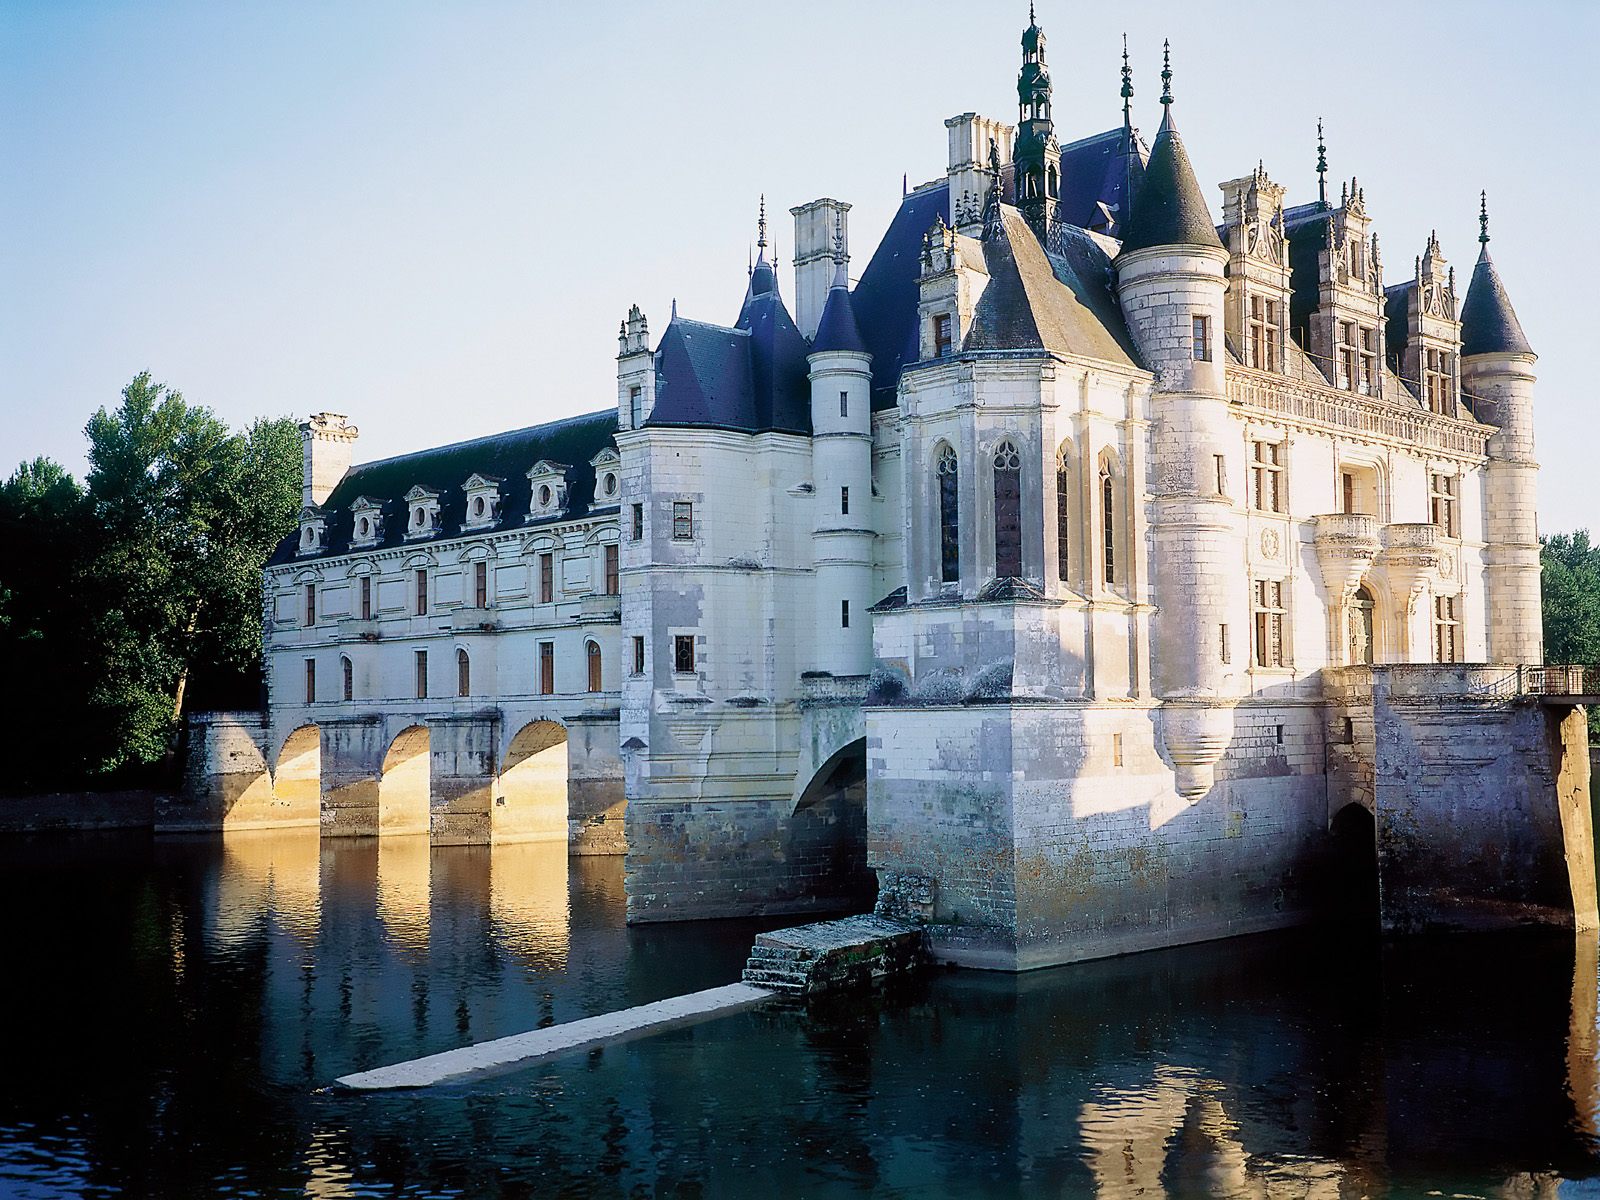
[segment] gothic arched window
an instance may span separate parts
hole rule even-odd
[[[958,582],[960,575],[959,548],[959,529],[958,460],[955,449],[944,443],[936,453],[936,470],[938,490],[940,542],[940,578],[942,582]]]
[[[342,684],[342,700],[349,701],[353,699],[353,665],[351,659],[346,656],[341,656]]]
[[[1064,442],[1058,453],[1056,479],[1056,531],[1058,570],[1058,580],[1063,583],[1071,583],[1072,518],[1074,495],[1072,469],[1072,446]]]
[[[1109,456],[1102,456],[1099,473],[1101,495],[1104,583],[1109,587],[1118,583],[1118,572],[1120,565],[1117,552],[1117,534],[1118,522],[1115,492],[1116,476]]]
[[[592,693],[603,691],[602,662],[601,649],[595,641],[587,641],[586,646],[587,675],[588,691]]]
[[[1020,513],[1021,504],[1020,485],[1020,456],[1014,444],[1008,439],[998,445],[994,454],[994,523],[995,573],[997,578],[1017,578],[1022,576]]]
[[[456,657],[458,680],[458,696],[465,697],[471,695],[470,661],[468,654],[465,649],[458,648]]]

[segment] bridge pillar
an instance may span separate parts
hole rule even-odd
[[[380,833],[379,784],[387,743],[383,721],[375,716],[327,719],[322,722],[321,807],[321,830],[324,837],[376,836]]]
[[[428,724],[430,739],[430,798],[432,842],[436,845],[487,845],[492,840],[499,720],[497,713],[429,718]]]
[[[582,855],[621,855],[626,851],[625,824],[626,803],[623,768],[619,750],[619,729],[616,711],[585,713],[568,720],[568,816],[570,853]]]

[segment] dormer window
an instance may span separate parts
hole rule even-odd
[[[300,530],[297,554],[302,556],[322,552],[326,547],[326,520],[321,510],[310,505],[301,510],[300,519]]]
[[[474,473],[464,482],[463,489],[466,497],[464,527],[468,529],[480,529],[492,525],[500,518],[501,480],[495,477],[489,477]]]
[[[440,492],[418,485],[409,490],[404,497],[408,507],[408,516],[405,536],[407,540],[431,537],[439,531]]]
[[[530,520],[558,515],[566,509],[568,501],[568,475],[571,468],[566,464],[556,463],[549,460],[541,460],[527,473],[531,486]]]
[[[620,495],[620,457],[614,449],[608,446],[589,461],[595,470],[595,504],[606,505],[618,502]]]
[[[382,515],[380,503],[365,496],[357,498],[351,508],[352,514],[352,547],[369,547],[377,544],[382,538]]]

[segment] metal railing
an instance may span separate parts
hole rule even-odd
[[[1534,664],[1508,668],[1504,672],[1477,682],[1469,689],[1469,694],[1475,698],[1508,700],[1522,698],[1560,698],[1584,696],[1600,696],[1600,664]]]

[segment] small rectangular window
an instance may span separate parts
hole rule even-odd
[[[629,393],[630,428],[637,429],[642,425],[642,386],[631,386]]]
[[[841,602],[841,628],[849,628],[850,624],[850,603],[848,599],[843,599]]]
[[[540,553],[539,560],[540,581],[539,586],[539,603],[549,603],[553,601],[553,553]]]
[[[1255,586],[1254,598],[1255,602],[1256,665],[1262,667],[1283,667],[1286,660],[1286,648],[1284,639],[1286,614],[1282,580],[1258,580]]]
[[[316,698],[316,664],[314,659],[308,658],[304,660],[305,672],[305,702],[309,704],[314,703]]]
[[[315,625],[316,615],[316,584],[307,582],[304,587],[304,625],[308,627]]]
[[[1252,445],[1252,457],[1251,466],[1253,490],[1252,503],[1257,510],[1271,512],[1285,512],[1285,494],[1282,446],[1275,442],[1255,441]]]
[[[674,501],[673,506],[673,529],[672,536],[674,540],[693,540],[693,509],[692,502],[684,501]]]
[[[615,544],[606,544],[603,549],[604,561],[605,594],[613,596],[620,594],[619,547]]]
[[[636,542],[642,540],[644,531],[644,505],[636,502],[632,507],[632,523],[631,540]]]
[[[1346,716],[1343,720],[1343,740],[1345,744],[1353,744],[1354,736],[1353,718]]]
[[[1437,596],[1435,600],[1435,639],[1436,661],[1440,663],[1452,663],[1460,661],[1461,655],[1459,614],[1456,596]]]
[[[632,637],[633,665],[632,673],[637,676],[645,674],[645,640],[643,636],[636,635]]]
[[[952,324],[952,317],[948,314],[937,314],[933,319],[934,358],[948,356],[951,352],[953,347]]]
[[[849,511],[849,488],[846,486],[840,488],[840,511],[841,515],[848,515]]]
[[[839,396],[839,411],[841,417],[848,417],[849,413],[848,408],[848,391],[840,391]]]
[[[1228,623],[1219,624],[1220,659],[1223,664],[1231,664],[1231,654]]]
[[[372,577],[363,575],[360,581],[360,615],[362,620],[370,620],[372,616]]]
[[[353,663],[347,656],[341,660],[342,672],[342,696],[345,701],[351,701],[353,697]]]
[[[1276,743],[1282,745],[1284,741],[1284,726],[1278,723],[1275,728]]]
[[[416,699],[425,699],[428,695],[427,651],[423,650],[414,651],[415,693]]]
[[[1216,489],[1218,494],[1225,497],[1227,493],[1226,464],[1226,456],[1222,454],[1214,455],[1216,475]]]
[[[674,671],[679,674],[693,674],[696,669],[695,639],[693,635],[674,635]]]
[[[417,616],[425,616],[428,612],[428,604],[427,573],[426,569],[418,569],[415,573],[415,611]]]
[[[1112,736],[1114,766],[1119,768],[1124,765],[1123,746],[1123,734],[1119,732],[1115,732]]]
[[[1347,514],[1354,513],[1356,509],[1355,504],[1355,479],[1353,474],[1349,472],[1341,472],[1341,495],[1342,511]]]
[[[554,650],[554,642],[544,641],[538,644],[539,658],[539,695],[551,695],[555,693]]]
[[[1457,480],[1454,476],[1434,474],[1430,476],[1430,507],[1432,523],[1439,527],[1441,533],[1448,537],[1459,537]]]
[[[1212,361],[1212,354],[1210,332],[1210,316],[1197,314],[1192,316],[1192,330],[1193,354],[1196,361]]]
[[[487,563],[483,561],[474,563],[474,594],[476,607],[481,608],[488,607]]]

